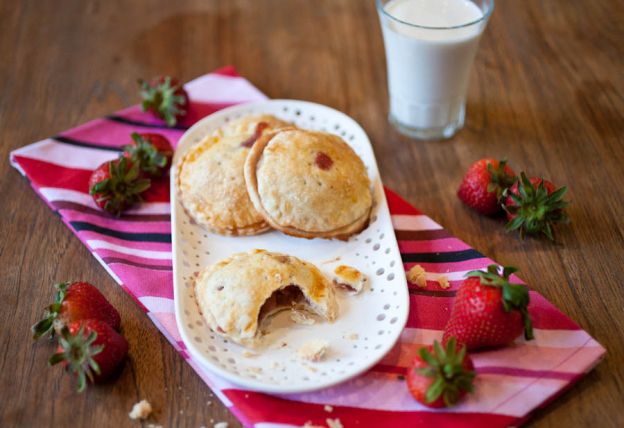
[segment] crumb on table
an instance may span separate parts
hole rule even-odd
[[[134,404],[129,414],[129,417],[134,420],[142,419],[146,419],[152,412],[152,405],[146,400],[144,399],[139,402]]]

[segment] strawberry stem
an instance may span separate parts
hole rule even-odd
[[[493,287],[498,287],[502,289],[501,298],[503,307],[506,312],[514,310],[518,310],[522,317],[524,328],[524,336],[526,340],[530,340],[534,339],[532,324],[528,311],[528,307],[530,300],[530,295],[527,287],[521,284],[513,284],[509,282],[510,275],[518,271],[516,267],[508,266],[502,268],[502,276],[499,272],[501,268],[497,265],[493,264],[488,266],[487,272],[475,270],[467,273],[465,277],[479,277],[482,285]]]
[[[65,282],[54,285],[56,289],[53,302],[45,311],[44,318],[32,326],[31,330],[33,333],[33,339],[38,339],[49,332],[51,339],[54,335],[54,329],[55,321],[58,319],[60,310],[68,288],[70,284],[69,282]]]
[[[154,145],[150,143],[148,139],[144,138],[138,133],[135,132],[130,135],[135,143],[136,144],[123,146],[123,150],[130,155],[130,159],[139,166],[140,170],[145,172],[152,176],[158,176],[162,174],[162,170],[167,164],[167,157],[160,152]]]
[[[503,208],[512,217],[506,226],[507,231],[518,230],[522,239],[527,235],[544,234],[549,240],[554,240],[553,231],[553,226],[558,223],[568,223],[569,219],[563,210],[569,204],[562,199],[568,189],[564,186],[550,193],[544,183],[544,179],[540,179],[539,184],[534,185],[522,171],[517,187],[517,193],[507,189],[503,192],[503,197],[510,197],[513,204],[503,204]]]
[[[464,359],[466,355],[466,347],[464,344],[457,353],[456,339],[452,336],[448,341],[445,349],[438,341],[434,341],[433,348],[433,354],[425,347],[420,348],[419,353],[422,360],[426,362],[429,366],[423,368],[417,369],[418,373],[424,376],[434,378],[434,380],[425,393],[425,399],[427,403],[431,403],[442,397],[445,406],[450,407],[457,403],[461,395],[461,391],[473,392],[473,386],[472,382],[475,376],[474,370],[466,370],[463,365]]]
[[[94,375],[100,375],[100,370],[99,366],[93,357],[103,351],[104,347],[103,345],[94,346],[93,344],[97,338],[97,333],[93,330],[86,338],[83,324],[76,334],[72,335],[68,328],[64,325],[59,335],[59,351],[50,357],[48,361],[49,365],[54,365],[60,363],[66,364],[67,371],[75,375],[78,381],[78,392],[84,392],[88,381],[93,383]]]
[[[503,199],[503,194],[505,190],[513,185],[516,180],[515,176],[510,174],[505,170],[507,163],[507,159],[503,159],[498,162],[498,167],[495,169],[491,162],[487,164],[487,169],[490,174],[490,181],[487,188],[487,192],[495,192],[499,204]]]

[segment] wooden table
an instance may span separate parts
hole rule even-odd
[[[0,124],[0,199],[4,213],[0,229],[1,300],[0,415],[1,426],[132,426],[127,414],[133,403],[146,396],[157,410],[150,422],[169,427],[210,425],[218,421],[236,422],[130,298],[114,282],[89,253],[8,164],[8,151],[137,102],[136,78],[165,73],[188,79],[230,63],[269,96],[316,101],[342,110],[360,122],[372,138],[384,182],[458,236],[498,262],[519,266],[525,279],[609,349],[606,360],[562,397],[535,415],[534,426],[623,426],[622,400],[624,384],[624,250],[624,175],[621,168],[624,161],[624,3],[617,1],[499,1],[482,41],[471,80],[465,129],[450,142],[414,142],[400,136],[387,124],[387,96],[383,46],[373,1],[353,0],[298,1],[240,0],[208,1],[4,1],[0,2]],[[30,341],[29,328],[49,301],[51,284],[66,279],[83,279],[97,284],[122,314],[124,332],[130,343],[130,358],[116,382],[92,388],[80,396],[62,370],[45,367],[52,345]],[[504,232],[501,221],[480,217],[460,204],[454,193],[468,164],[484,156],[507,157],[517,171],[523,169],[569,186],[571,226],[558,229],[557,244],[537,239],[522,240]]]

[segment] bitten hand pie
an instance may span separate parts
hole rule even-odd
[[[295,306],[303,306],[309,311],[329,321],[333,321],[337,317],[338,309],[334,287],[315,266],[292,256],[260,250],[253,250],[249,252],[235,254],[228,258],[203,270],[198,276],[195,283],[195,296],[203,317],[211,329],[218,334],[239,344],[252,347],[258,346],[260,340],[259,327],[262,321],[277,311]]]
[[[333,238],[344,239],[364,229],[368,223],[372,205],[372,197],[368,175],[364,164],[350,146],[339,137],[328,133],[307,131],[298,129],[284,129],[266,133],[259,138],[251,149],[244,167],[247,189],[254,207],[272,227],[290,235],[308,238]]]
[[[178,167],[178,186],[180,193],[180,200],[188,213],[197,223],[216,233],[227,235],[247,235],[258,234],[271,228],[254,208],[248,196],[244,179],[243,170],[245,160],[253,143],[263,133],[288,124],[272,116],[264,115],[260,116],[250,116],[230,122],[191,148],[182,159]]]

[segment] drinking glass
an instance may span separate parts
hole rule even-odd
[[[401,133],[417,139],[426,140],[446,139],[452,137],[464,124],[466,97],[470,73],[481,35],[494,8],[494,0],[376,0],[383,35],[386,54],[389,101],[389,120]],[[451,21],[452,25],[444,24]]]

